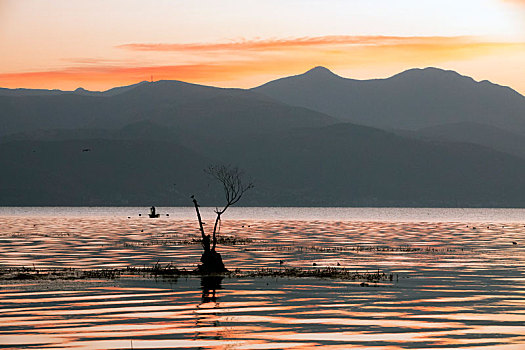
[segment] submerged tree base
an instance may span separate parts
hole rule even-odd
[[[216,273],[221,273],[229,271],[226,269],[221,256],[217,251],[212,250],[203,253],[200,260],[203,264],[198,265],[198,271],[203,274]]]

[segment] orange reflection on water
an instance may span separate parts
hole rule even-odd
[[[0,286],[0,344],[12,349],[26,348],[95,349],[166,348],[253,349],[310,348],[341,349],[466,348],[525,349],[525,281],[522,274],[525,269],[525,253],[522,247],[525,228],[519,223],[498,224],[477,222],[399,222],[316,220],[259,220],[222,220],[221,235],[239,238],[239,244],[219,246],[227,266],[248,269],[259,267],[282,269],[290,267],[315,268],[329,266],[363,272],[381,271],[393,275],[393,280],[361,286],[361,281],[281,278],[219,279],[180,278],[168,281],[125,277],[114,281],[98,280],[25,283],[3,281]],[[190,241],[199,234],[194,220],[170,219],[149,220],[135,217],[130,218],[100,217],[69,217],[60,219],[45,217],[0,217],[0,263],[9,266],[99,268],[105,266],[136,266],[171,263],[178,267],[194,268],[200,256],[200,246]]]

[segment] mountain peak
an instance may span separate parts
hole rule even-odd
[[[81,87],[79,87],[75,90],[73,91],[76,92],[87,92],[89,91]]]
[[[321,66],[317,66],[313,68],[304,73],[303,75],[313,76],[320,77],[340,77],[325,67]]]
[[[468,76],[464,76],[455,71],[451,70],[445,70],[440,68],[432,67],[427,67],[425,68],[415,68],[406,70],[391,77],[393,78],[398,77],[418,77],[441,78],[446,78],[450,79],[465,78],[469,80],[474,80]]]

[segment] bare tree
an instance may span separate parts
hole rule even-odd
[[[228,208],[238,202],[242,197],[245,192],[254,187],[252,183],[243,183],[243,172],[236,167],[221,165],[215,165],[207,168],[205,172],[222,184],[226,202],[222,209],[215,208],[216,217],[213,229],[212,236],[205,234],[203,225],[199,210],[199,206],[194,196],[191,196],[196,210],[199,223],[199,227],[201,234],[203,248],[204,252],[201,258],[202,265],[199,265],[199,269],[203,272],[221,272],[226,270],[222,261],[220,254],[216,252],[217,239],[217,235],[220,224],[221,216]]]

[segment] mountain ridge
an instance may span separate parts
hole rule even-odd
[[[417,68],[404,71],[386,79],[359,80],[336,77],[324,73],[322,79],[307,72],[300,75],[282,78],[264,84],[252,90],[291,105],[301,106],[334,116],[344,121],[386,129],[401,129],[416,130],[424,127],[459,121],[475,121],[513,131],[518,131],[525,134],[525,97],[508,87],[504,87],[485,81],[478,82],[470,77],[462,75],[454,71],[448,71],[437,68]]]
[[[4,125],[0,132],[0,136],[43,129],[105,128],[110,129],[119,128],[138,121],[151,119],[167,126],[178,124],[182,129],[203,127],[206,121],[221,131],[232,131],[228,124],[229,120],[252,118],[258,119],[258,128],[262,130],[288,125],[318,125],[336,122],[333,117],[298,106],[292,106],[249,90],[220,88],[175,81],[160,81],[153,83],[146,83],[134,86],[118,93],[106,96],[86,94],[59,94],[30,96],[0,96],[0,125]]]
[[[523,97],[524,95],[520,93],[512,87],[496,83],[486,79],[478,81],[469,76],[461,74],[457,71],[430,66],[422,68],[410,68],[385,78],[377,78],[359,79],[340,76],[324,66],[316,66],[304,72],[296,75],[282,77],[262,84],[252,88],[243,89],[243,88],[230,88],[187,82],[179,80],[169,80],[143,81],[129,85],[117,86],[104,90],[87,90],[80,86],[73,90],[50,89],[14,88],[10,88],[0,87],[0,96],[31,96],[61,94],[83,94],[81,93],[96,95],[110,95],[114,94],[118,91],[125,91],[142,85],[169,82],[180,83],[204,87],[209,87],[228,90],[254,90],[267,84],[286,79],[295,77],[317,75],[315,76],[332,77],[344,80],[357,81],[363,82],[370,81],[387,80],[415,72],[438,71],[444,73],[452,73],[458,77],[467,78],[479,84],[488,84],[507,89]]]

